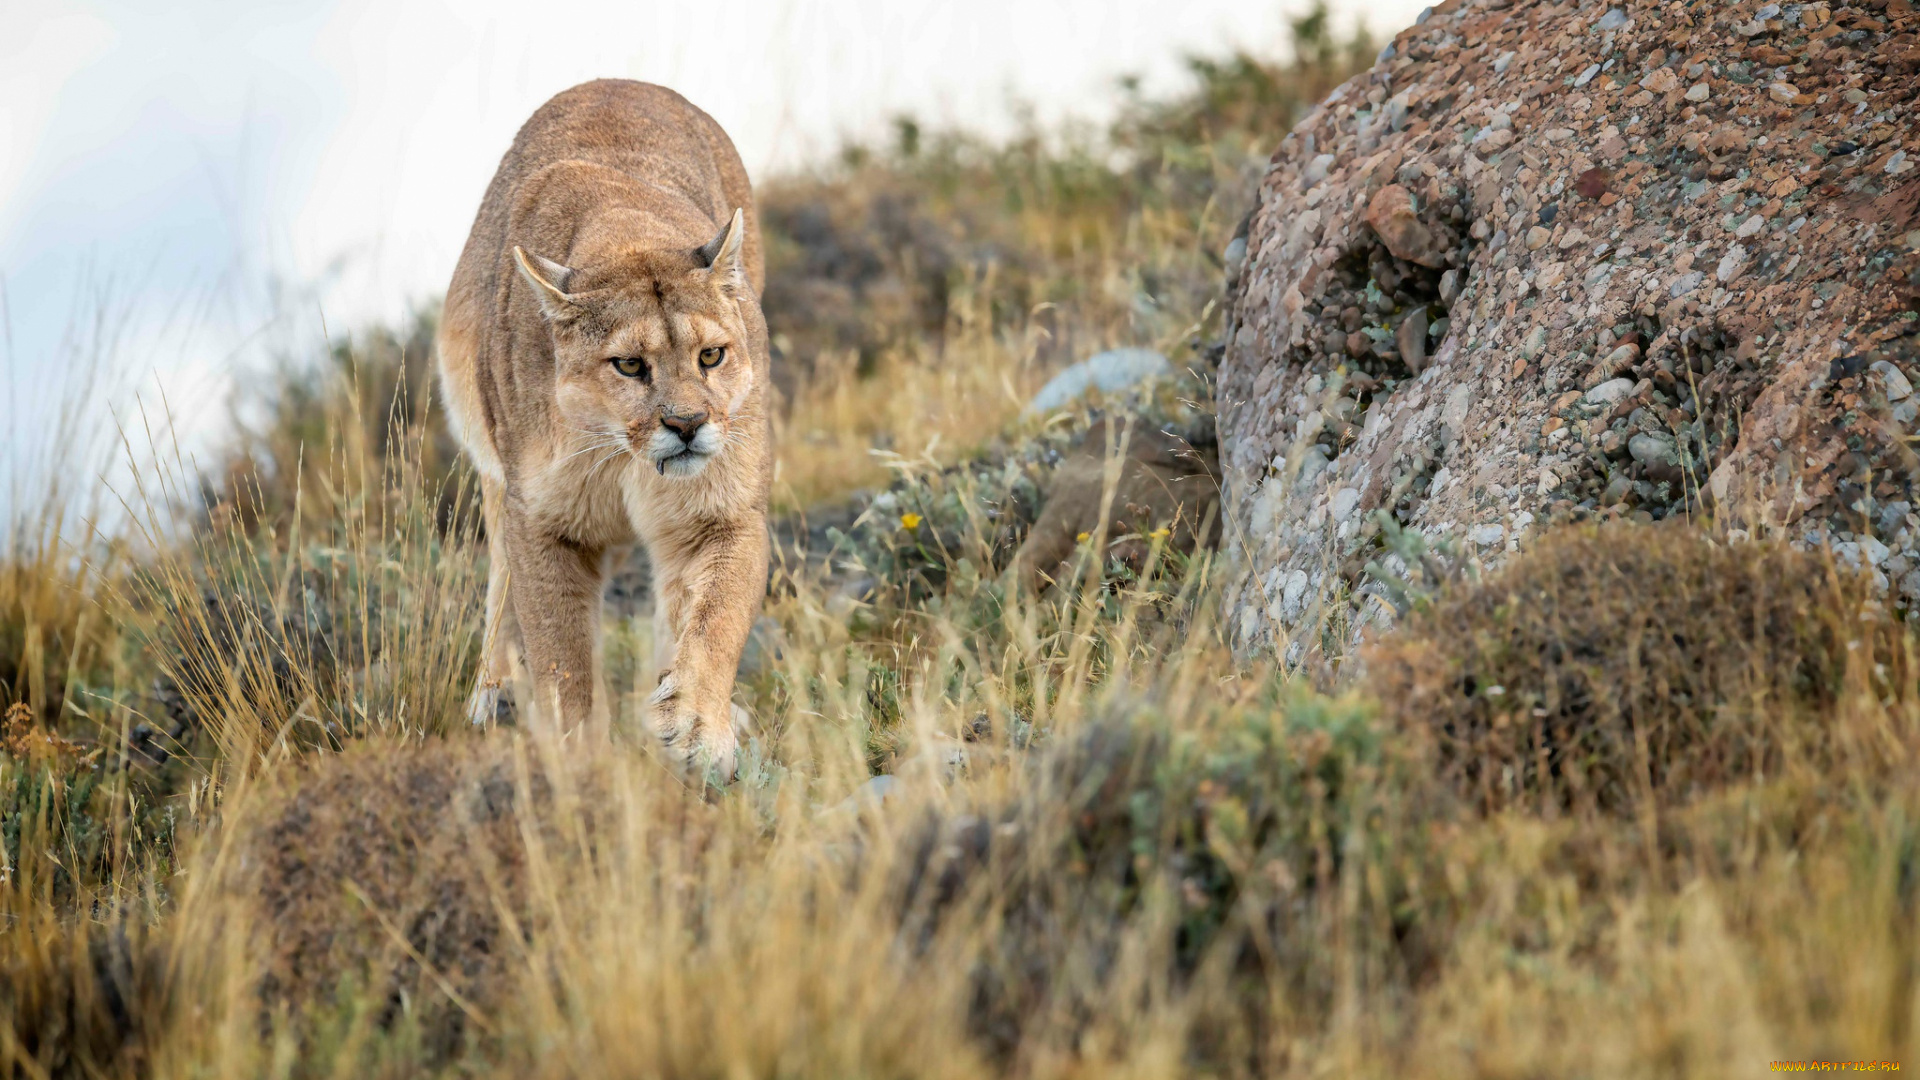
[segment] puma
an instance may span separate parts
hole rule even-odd
[[[738,662],[768,579],[766,509],[771,479],[768,336],[759,300],[765,273],[749,183],[736,149],[715,121],[673,91],[641,82],[599,79],[548,100],[522,127],[490,183],[448,289],[438,342],[440,384],[453,431],[480,473],[490,557],[486,654],[469,710],[476,722],[490,721],[506,688],[523,724],[570,738],[606,740],[611,714],[601,673],[602,592],[611,565],[637,541],[649,552],[654,574],[657,684],[646,705],[648,723],[683,762],[731,777],[736,749],[731,700]]]

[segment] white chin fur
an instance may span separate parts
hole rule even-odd
[[[654,460],[654,467],[658,475],[673,478],[690,478],[703,470],[710,460],[711,455],[686,450],[676,456]]]
[[[687,478],[698,474],[721,447],[723,441],[715,425],[709,422],[701,426],[690,444],[684,442],[677,436],[663,429],[655,431],[649,441],[648,456],[657,474],[668,477]]]

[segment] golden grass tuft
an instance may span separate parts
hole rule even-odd
[[[1433,738],[1442,769],[1482,808],[1529,805],[1626,810],[1646,800],[1679,801],[1728,783],[1779,774],[1788,759],[1807,767],[1830,767],[1845,759],[1876,769],[1890,764],[1882,738],[1854,740],[1826,723],[1849,697],[1865,696],[1898,711],[1911,707],[1915,672],[1908,633],[1865,577],[1777,541],[1717,542],[1696,528],[1613,525],[1568,527],[1543,537],[1488,580],[1459,585],[1413,615],[1367,656],[1368,683],[1392,715]]]

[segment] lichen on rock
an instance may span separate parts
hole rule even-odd
[[[1328,621],[1358,627],[1389,612],[1367,567],[1383,559],[1380,517],[1484,561],[1497,561],[1554,520],[1713,514],[1742,525],[1769,524],[1868,564],[1908,605],[1920,600],[1920,519],[1911,516],[1920,469],[1907,445],[1917,418],[1910,380],[1920,376],[1920,178],[1907,161],[1920,65],[1912,0],[1767,5],[1684,0],[1624,3],[1449,0],[1397,37],[1374,68],[1337,89],[1284,138],[1265,177],[1230,286],[1226,349],[1217,386],[1229,549],[1239,573],[1228,597],[1228,621],[1242,650],[1262,653]]]

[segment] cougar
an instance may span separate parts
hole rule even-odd
[[[759,300],[765,273],[749,181],[735,148],[717,122],[670,89],[634,81],[599,80],[564,91],[539,108],[519,131],[486,192],[448,290],[438,341],[439,378],[451,427],[480,474],[490,561],[483,668],[468,711],[477,723],[491,720],[507,688],[521,724],[570,738],[606,740],[611,728],[601,662],[602,591],[610,568],[637,541],[645,546],[654,571],[656,685],[646,703],[647,723],[684,762],[732,776],[736,746],[731,699],[738,663],[768,579],[766,509],[772,473],[768,418],[769,340]]]

